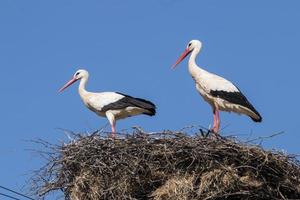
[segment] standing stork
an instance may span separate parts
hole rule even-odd
[[[195,60],[201,49],[202,43],[198,40],[191,40],[188,44],[185,50],[173,66],[173,69],[188,55],[191,53],[188,63],[189,74],[190,73],[196,84],[196,88],[202,97],[212,106],[214,121],[213,128],[210,130],[215,133],[219,133],[220,124],[220,120],[219,111],[234,112],[240,114],[244,114],[248,116],[255,122],[262,122],[262,117],[242,93],[234,84],[227,80],[219,76],[206,71],[198,66],[197,65]]]
[[[78,88],[79,94],[83,102],[90,110],[94,112],[98,115],[107,118],[111,126],[112,132],[112,136],[114,139],[116,130],[115,128],[116,120],[123,119],[131,116],[143,114],[151,116],[155,115],[156,111],[156,106],[151,102],[144,99],[138,98],[134,98],[134,97],[117,92],[107,92],[95,93],[87,91],[85,87],[89,77],[89,72],[83,69],[80,69],[74,74],[73,78],[64,85],[59,91],[60,93],[76,81],[81,80]]]

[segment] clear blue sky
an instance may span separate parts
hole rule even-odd
[[[157,131],[167,129],[176,130],[189,125],[202,125],[207,127],[212,121],[211,109],[196,92],[194,84],[187,70],[187,61],[182,62],[175,70],[171,70],[171,66],[182,52],[190,39],[200,39],[203,43],[202,51],[197,61],[199,65],[234,82],[262,114],[264,122],[255,125],[248,117],[222,113],[221,117],[224,136],[234,134],[242,138],[251,134],[252,138],[269,135],[283,130],[285,134],[264,142],[265,148],[283,150],[295,154],[300,153],[298,128],[299,116],[300,28],[300,1],[293,0],[287,1],[267,0],[243,1],[155,0],[149,1],[133,0],[107,0],[99,1],[57,0],[47,1],[31,0],[27,1],[4,0],[0,1],[0,59],[1,75],[0,84],[1,98],[0,108],[1,112],[0,169],[0,184],[18,190],[24,185],[30,171],[41,166],[41,160],[33,154],[25,150],[35,146],[25,141],[40,138],[56,143],[67,138],[59,128],[75,131],[92,131],[104,126],[108,121],[104,118],[99,118],[84,107],[77,92],[77,83],[60,95],[57,91],[73,74],[79,68],[86,68],[90,73],[90,79],[87,88],[92,91],[118,91],[151,100],[158,106],[156,117],[141,116],[117,122],[117,130],[126,129],[138,124],[148,131]]]

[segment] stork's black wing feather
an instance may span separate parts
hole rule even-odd
[[[260,119],[256,119],[252,118],[254,121],[259,122],[263,119],[262,118],[259,113],[254,107],[242,93],[242,92],[239,91],[231,92],[220,90],[213,90],[209,92],[212,96],[220,98],[225,100],[231,103],[243,106],[249,109],[255,113],[259,118]]]
[[[124,96],[124,97],[117,101],[113,103],[107,105],[102,108],[102,111],[106,112],[108,110],[113,110],[124,109],[128,107],[137,107],[142,108],[149,111],[149,112],[143,114],[152,115],[150,116],[155,115],[156,111],[156,105],[151,102],[147,100],[139,98],[136,98],[122,93],[116,92],[117,93]]]

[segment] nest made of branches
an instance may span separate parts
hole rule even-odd
[[[233,138],[207,137],[196,135],[191,136],[180,132],[165,131],[154,134],[147,134],[135,130],[131,135],[119,136],[119,139],[111,139],[100,133],[88,135],[73,134],[72,141],[58,145],[53,145],[43,141],[39,141],[48,151],[41,152],[47,159],[47,164],[34,174],[32,189],[40,198],[44,198],[50,193],[57,190],[63,191],[64,199],[81,200],[104,200],[132,199],[175,200],[179,199],[186,200],[200,199],[204,200],[237,199],[300,199],[300,166],[298,160],[293,156],[287,155],[281,152],[267,151],[258,146],[237,141]]]

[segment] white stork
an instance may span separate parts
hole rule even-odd
[[[135,98],[118,92],[107,92],[95,93],[86,91],[85,87],[88,80],[89,75],[88,71],[84,70],[85,69],[80,69],[74,74],[73,78],[64,85],[59,91],[60,93],[76,81],[81,80],[78,88],[79,94],[82,100],[87,107],[98,115],[107,118],[111,126],[112,131],[112,135],[113,139],[115,136],[116,128],[115,130],[116,120],[125,118],[136,115],[143,114],[151,116],[155,115],[156,111],[156,106],[151,102],[144,99],[139,98]]]
[[[230,112],[234,112],[240,114],[244,114],[248,116],[255,122],[262,122],[262,117],[242,93],[234,84],[227,80],[219,76],[206,71],[198,66],[197,65],[195,60],[201,49],[202,43],[198,40],[191,40],[188,44],[185,50],[173,66],[174,69],[185,57],[191,53],[188,63],[189,72],[194,80],[196,84],[196,88],[200,94],[212,107],[214,119],[213,129],[212,127],[211,131],[215,133],[219,133],[220,123],[219,110],[224,111]]]

